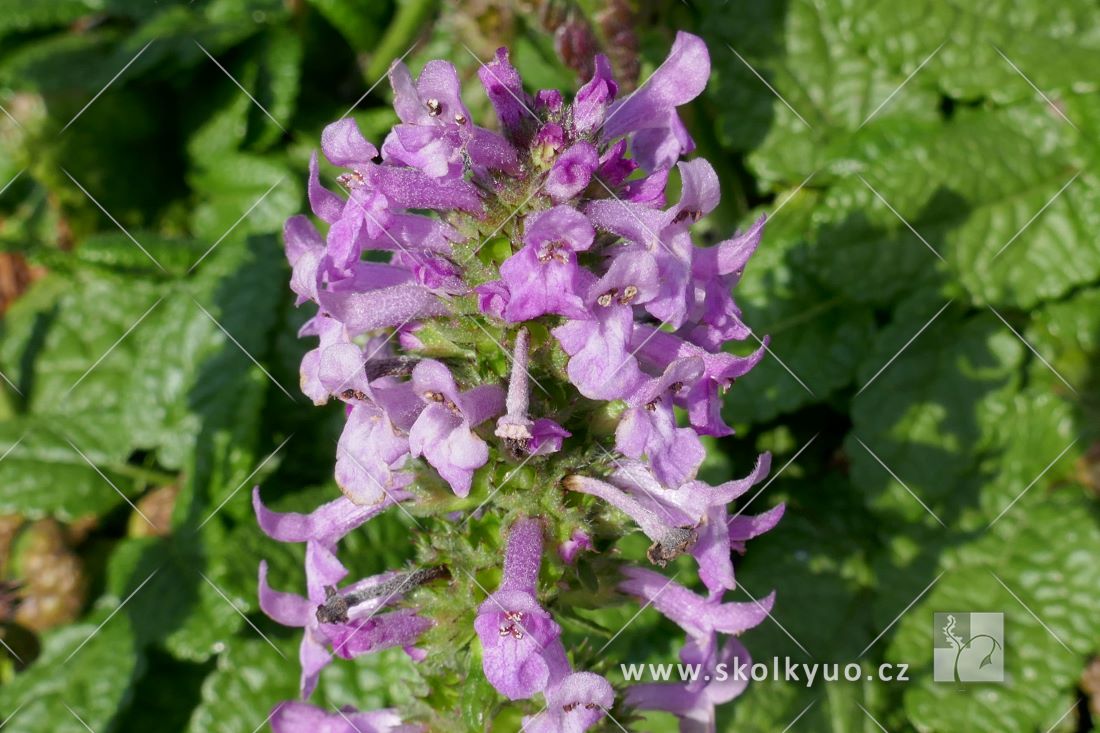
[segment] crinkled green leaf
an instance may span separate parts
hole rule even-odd
[[[118,708],[128,700],[135,677],[140,675],[144,664],[125,617],[121,613],[108,620],[106,611],[94,615],[90,622],[65,627],[53,632],[46,638],[41,657],[11,682],[0,687],[0,711],[4,711],[5,733],[87,733],[88,729],[106,731]]]
[[[284,164],[276,159],[246,154],[223,156],[202,166],[193,174],[191,182],[194,188],[202,194],[204,202],[195,209],[192,215],[192,227],[196,236],[212,245],[220,241],[233,241],[248,233],[279,231],[288,211],[298,211],[303,184]]]
[[[888,659],[911,664],[912,681],[905,690],[905,711],[919,731],[951,730],[964,720],[969,731],[1044,730],[1054,727],[1070,708],[1082,662],[1100,632],[1100,603],[1094,589],[1100,585],[1100,568],[1094,560],[1100,553],[1100,535],[1094,510],[1082,500],[1073,486],[1052,493],[1032,493],[988,533],[944,555],[938,564],[944,574],[923,599],[903,615],[888,650]],[[984,611],[1004,613],[1005,644],[1004,655],[1005,683],[967,685],[962,691],[950,683],[935,683],[931,679],[933,613],[949,611]]]
[[[961,3],[950,0],[922,0],[902,6],[871,2],[861,3],[860,14],[853,16],[856,37],[871,57],[888,68],[898,68],[924,56],[943,43],[943,49],[921,74],[926,83],[938,85],[952,96],[967,99],[990,97],[998,101],[1037,99],[1029,80],[1052,96],[1072,90],[1084,69],[1095,67],[1100,59],[1100,9],[1086,0],[1060,2],[1056,10],[1037,0],[1014,2],[1007,0],[984,3]]]
[[[160,643],[176,657],[193,661],[203,661],[222,648],[245,623],[241,614],[248,606],[247,601],[224,590],[217,558],[230,550],[218,521],[211,521],[200,530],[194,528],[197,523],[183,527],[168,537],[125,540],[112,554],[108,572],[107,591],[120,598],[134,595],[125,607],[138,642],[142,644]]]
[[[817,198],[802,194],[789,201],[766,228],[765,237],[734,293],[744,320],[760,338],[770,337],[769,352],[753,370],[734,385],[726,396],[725,413],[730,421],[765,421],[808,403],[825,399],[851,381],[862,354],[868,349],[875,328],[872,314],[861,306],[818,285],[804,264],[807,246],[804,235]],[[760,344],[750,337],[740,350],[760,348]]]
[[[928,509],[946,523],[974,506],[977,486],[988,477],[974,470],[992,424],[981,419],[990,414],[991,402],[1001,402],[1017,387],[1017,369],[1026,348],[992,313],[970,317],[932,296],[911,299],[896,315],[895,321],[881,333],[860,367],[859,382],[866,387],[852,401],[853,430],[845,442],[853,483],[868,493],[873,505],[909,522],[935,522]]]
[[[709,88],[712,100],[721,112],[717,132],[725,144],[736,149],[753,150],[748,162],[765,185],[781,183],[793,186],[841,155],[866,119],[874,113],[876,123],[894,118],[932,120],[937,116],[937,96],[915,85],[906,85],[895,94],[911,69],[891,70],[869,58],[854,40],[852,17],[861,3],[849,0],[793,0],[789,3],[751,3],[738,8],[737,23],[728,22],[730,8],[719,0],[711,0],[706,11],[709,20],[700,29],[709,42],[715,76]],[[757,78],[757,72],[767,80],[767,85]]]

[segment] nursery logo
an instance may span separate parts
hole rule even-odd
[[[972,613],[934,613],[934,680],[940,682],[1004,682],[1004,613],[976,612]]]

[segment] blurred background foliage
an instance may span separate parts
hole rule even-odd
[[[772,222],[739,290],[747,324],[770,337],[770,356],[728,394],[727,413],[739,435],[711,443],[708,478],[743,474],[757,449],[775,453],[773,478],[750,511],[787,501],[788,516],[738,564],[739,597],[780,592],[773,619],[744,637],[756,660],[909,664],[909,683],[757,683],[722,712],[721,730],[831,731],[1084,731],[1100,713],[1100,453],[1096,367],[1100,343],[1100,181],[1095,170],[1100,134],[1100,8],[1087,0],[887,3],[870,0],[586,1],[240,0],[0,0],[0,372],[0,724],[7,731],[255,731],[276,702],[296,694],[296,634],[268,622],[255,606],[255,566],[265,557],[280,588],[302,584],[301,549],[268,541],[254,525],[248,495],[256,482],[275,509],[303,511],[334,495],[331,471],[341,411],[312,407],[296,390],[302,314],[292,307],[278,232],[285,217],[304,210],[305,163],[324,125],[349,111],[376,142],[394,121],[384,72],[402,54],[415,71],[430,57],[455,62],[480,120],[490,115],[473,74],[497,46],[508,45],[529,86],[575,89],[599,49],[609,54],[627,90],[663,59],[676,28],[700,33],[712,49],[713,79],[705,95],[684,110],[687,126],[723,181],[723,203],[703,232],[713,240],[766,211]],[[1006,683],[963,687],[931,683],[932,615],[936,611],[1005,611]],[[636,608],[628,602],[592,614],[561,609],[568,647],[616,680],[619,662],[675,661],[671,633],[651,609],[614,637]],[[317,695],[319,704],[377,707],[421,691],[400,652],[330,666]],[[345,554],[358,574],[399,565],[410,555],[403,516],[392,513],[351,535]],[[483,731],[496,714],[490,696],[467,694],[455,726]],[[673,731],[670,717],[626,720],[629,727]]]

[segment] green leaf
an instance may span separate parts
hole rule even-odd
[[[21,514],[35,518],[50,515],[66,520],[101,514],[123,502],[122,494],[135,494],[134,470],[125,464],[129,456],[130,434],[122,427],[118,413],[103,412],[99,413],[74,413],[62,421],[53,416],[46,418],[31,417],[0,423],[0,455],[6,456],[0,463],[0,482],[5,488],[0,494],[0,514]]]
[[[227,644],[244,623],[241,613],[248,608],[254,588],[250,589],[247,601],[223,591],[216,558],[230,551],[219,523],[212,520],[199,533],[188,526],[165,538],[130,539],[121,543],[112,555],[108,568],[107,591],[120,598],[133,597],[126,607],[138,644],[160,643],[176,657],[191,661],[204,661]]]
[[[945,573],[924,599],[903,615],[888,651],[888,659],[911,664],[912,680],[905,690],[905,710],[918,730],[951,730],[961,721],[967,721],[967,729],[979,733],[1010,730],[1046,730],[1055,725],[1076,699],[1075,685],[1081,670],[1081,660],[1093,649],[1100,630],[1100,603],[1094,590],[1100,583],[1100,567],[1089,559],[1100,553],[1100,534],[1093,509],[1070,487],[1049,495],[1030,494],[987,534],[944,555],[938,564]],[[961,691],[952,684],[931,681],[932,613],[946,611],[1004,612],[1004,684],[971,685]]]
[[[58,25],[69,23],[94,10],[94,5],[86,0],[44,0],[34,3],[26,3],[19,0],[3,0],[0,4],[0,33],[6,33],[14,30],[23,31],[41,27]]]
[[[852,482],[866,492],[872,505],[908,523],[935,523],[922,502],[946,524],[955,521],[983,523],[990,518],[973,512],[978,487],[985,476],[973,470],[992,429],[993,404],[1001,404],[1018,388],[1017,370],[1026,347],[992,314],[962,315],[958,306],[947,306],[937,318],[933,318],[946,304],[930,294],[910,300],[898,310],[894,322],[882,332],[860,368],[860,383],[867,386],[852,401],[853,430],[844,443],[850,461]]]
[[[247,233],[263,233],[280,230],[288,212],[297,211],[302,198],[302,185],[286,166],[276,159],[241,153],[221,156],[218,160],[201,164],[191,177],[191,185],[205,197],[203,203],[196,207],[192,215],[192,228],[195,236],[209,242],[211,246],[218,242],[239,240]]]
[[[787,511],[778,527],[750,542],[744,560],[737,566],[738,589],[729,600],[751,602],[776,589],[777,598],[772,617],[743,635],[754,662],[772,663],[778,658],[781,671],[788,656],[794,664],[836,662],[841,666],[855,659],[874,635],[867,599],[875,586],[868,559],[874,551],[875,519],[863,508],[859,491],[837,478],[792,481],[785,473],[748,512],[757,514],[777,502],[776,494],[786,494]],[[864,679],[857,683],[823,683],[820,670],[811,687],[803,673],[798,681],[754,682],[729,710],[730,729],[781,730],[813,703],[799,722],[799,729],[818,731],[851,730],[873,730],[855,702],[875,711],[882,693]]]
[[[219,655],[215,671],[208,676],[202,687],[202,699],[192,714],[188,730],[197,733],[214,730],[224,733],[251,733],[262,726],[277,703],[298,698],[298,669],[292,644],[278,640],[283,656],[261,639],[253,637],[236,637],[228,645],[224,653]]]
[[[854,38],[851,14],[856,3],[845,0],[793,0],[789,3],[753,3],[741,8],[737,23],[727,23],[729,8],[719,0],[712,0],[704,10],[709,20],[700,27],[710,47],[715,77],[708,90],[719,111],[718,136],[727,147],[753,151],[748,162],[765,187],[782,182],[792,187],[842,154],[863,122],[875,113],[876,124],[896,118],[929,121],[937,117],[938,96],[915,85],[900,86],[911,69],[891,70],[869,58]],[[775,91],[756,77],[758,72]]]
[[[991,97],[997,101],[1036,100],[1035,90],[1028,81],[1051,95],[1068,92],[1080,78],[1083,70],[1100,63],[1100,10],[1086,0],[1072,0],[1060,4],[1057,13],[1049,13],[1049,7],[1038,0],[1019,2],[1002,1],[980,4],[959,3],[948,0],[923,0],[900,7],[888,7],[879,3],[863,3],[854,25],[858,41],[866,46],[868,55],[887,68],[897,68],[925,55],[944,42],[936,61],[921,72],[925,83],[938,85],[953,97],[968,99]]]
[[[1079,389],[1085,387],[1090,374],[1094,372],[1097,354],[1100,354],[1100,289],[1094,288],[1082,291],[1066,301],[1051,304],[1036,312],[1025,335],[1029,341],[1060,376]]]
[[[389,3],[369,0],[309,0],[311,5],[334,27],[342,34],[354,50],[362,52],[373,48],[385,28],[385,19],[390,13]]]
[[[6,718],[5,733],[87,733],[88,728],[100,731],[107,730],[118,708],[128,701],[134,679],[142,673],[144,663],[124,615],[108,618],[106,613],[99,613],[88,623],[64,627],[46,637],[41,657],[26,670],[0,688],[0,707]]]
[[[817,197],[805,194],[791,199],[766,228],[762,243],[733,295],[743,311],[742,319],[761,337],[770,336],[770,351],[754,369],[732,387],[726,397],[724,413],[729,421],[763,422],[808,403],[828,398],[832,393],[851,382],[862,354],[869,346],[875,328],[871,312],[818,285],[804,265],[807,247],[804,236]],[[759,348],[760,344],[750,337],[739,351]]]

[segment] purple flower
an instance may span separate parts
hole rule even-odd
[[[377,149],[348,117],[325,127],[320,146],[327,165],[335,166],[339,192],[324,185],[319,155],[310,159],[307,195],[322,232],[302,215],[288,220],[283,234],[297,303],[314,302],[318,310],[300,331],[320,342],[301,359],[301,389],[318,405],[334,397],[344,403],[345,424],[337,446],[335,476],[343,495],[309,514],[275,513],[253,498],[261,528],[277,540],[306,542],[307,596],[272,591],[260,566],[260,607],[279,622],[300,628],[303,696],[332,656],[349,658],[397,645],[418,661],[455,653],[441,644],[465,643],[469,629],[430,627],[469,617],[468,599],[427,590],[391,606],[410,589],[475,562],[481,571],[503,543],[503,578],[473,617],[485,676],[510,701],[544,696],[546,709],[523,720],[526,731],[581,733],[601,721],[616,700],[607,679],[572,667],[557,622],[539,600],[543,534],[553,537],[561,564],[614,543],[618,521],[598,521],[599,502],[564,500],[557,490],[590,494],[626,515],[652,540],[647,560],[662,566],[686,552],[693,555],[706,597],[650,571],[627,567],[619,589],[660,610],[688,633],[679,655],[687,663],[711,665],[748,657],[733,636],[760,622],[773,603],[723,603],[735,581],[731,554],[780,520],[782,506],[756,516],[730,516],[729,505],[766,476],[771,458],[763,454],[749,476],[714,487],[694,479],[705,454],[699,435],[728,435],[720,394],[761,359],[765,349],[744,357],[726,352],[727,342],[751,336],[731,293],[760,238],[763,221],[717,246],[696,246],[692,227],[720,203],[719,176],[706,160],[679,160],[695,147],[676,110],[700,94],[709,76],[709,56],[701,39],[681,32],[665,62],[632,94],[621,97],[607,57],[597,56],[589,79],[570,102],[556,89],[529,94],[503,48],[478,72],[503,134],[475,125],[452,63],[429,61],[416,76],[399,60],[389,70],[398,120]],[[340,538],[392,504],[416,501],[416,556],[433,564],[407,573],[384,573],[337,589],[347,573],[335,555]],[[713,730],[714,708],[738,694],[744,686],[697,680],[686,684],[635,686],[626,695],[630,707],[673,712],[686,730]],[[333,713],[291,702],[271,718],[276,732],[408,729],[392,711]],[[459,498],[469,497],[476,472],[489,480],[511,463],[514,485],[496,487],[470,516],[431,489],[438,474]],[[571,598],[576,573],[550,572],[555,598]],[[614,415],[619,415],[609,464],[597,451]],[[443,682],[438,663],[419,665],[428,690]],[[675,165],[681,194],[671,206],[665,193]],[[470,551],[456,549],[454,528],[472,531]],[[490,350],[512,343],[511,368]],[[487,532],[502,523],[510,528],[499,544]],[[686,410],[689,425],[678,425],[676,407]],[[571,475],[583,465],[595,476]],[[583,565],[600,573],[606,561]]]
[[[359,581],[335,592],[335,586],[349,573],[336,557],[333,547],[312,539],[307,541],[306,558],[307,597],[272,590],[267,581],[267,564],[261,560],[259,568],[259,597],[261,610],[281,625],[304,628],[299,655],[301,670],[300,690],[303,698],[309,697],[315,687],[321,670],[331,661],[333,653],[346,658],[395,646],[410,646],[432,623],[407,609],[383,614],[376,613],[388,603],[400,598],[400,593],[395,591],[377,594],[349,608],[345,623],[329,623],[322,620],[321,610],[334,594],[344,599],[351,599],[370,588],[392,583],[395,573],[385,573]]]
[[[774,592],[757,602],[714,602],[699,596],[683,586],[651,570],[640,568],[626,567],[623,572],[627,578],[619,584],[620,590],[652,606],[688,633],[690,639],[705,645],[712,641],[711,636],[715,633],[738,635],[762,622],[769,614],[774,603]]]
[[[692,100],[703,91],[710,73],[710,61],[706,46],[700,38],[683,32],[678,32],[669,56],[639,88],[634,94],[612,105],[603,127],[603,137],[607,140],[633,132],[632,149],[635,160],[648,171],[670,167],[680,155],[693,149],[694,145],[676,112],[675,108]]]
[[[737,679],[732,670],[741,667],[751,667],[752,660],[744,646],[735,638],[729,638],[718,653],[700,663],[708,678],[684,683],[648,683],[632,685],[626,692],[625,701],[628,706],[641,710],[654,710],[672,713],[681,719],[681,732],[715,733],[715,710],[717,706],[727,703],[741,694],[747,686],[747,679]],[[726,670],[725,679],[713,673],[720,665]]]
[[[349,707],[330,712],[318,707],[300,702],[293,701],[279,703],[270,717],[270,722],[273,733],[413,733],[425,730],[423,726],[403,724],[397,711],[390,709],[367,712],[361,712]]]
[[[491,62],[482,66],[478,71],[478,75],[495,110],[506,137],[520,148],[526,143],[528,122],[533,120],[533,113],[530,109],[531,101],[524,91],[519,74],[510,62],[507,49],[500,48]]]
[[[633,353],[628,350],[633,328],[633,316],[630,307],[619,305],[598,309],[594,320],[572,320],[556,328],[552,332],[570,358],[566,369],[571,382],[583,395],[591,399],[621,399],[630,394],[643,377]]]
[[[526,222],[523,248],[500,266],[502,279],[509,292],[509,300],[502,313],[506,320],[514,322],[529,320],[550,313],[580,318],[588,316],[580,294],[586,283],[578,266],[576,253],[588,249],[593,242],[594,230],[586,217],[569,207],[560,206],[532,216]]]
[[[771,509],[758,515],[743,516],[739,514],[729,519],[727,523],[731,549],[740,553],[745,554],[745,542],[762,534],[774,528],[782,517],[785,511],[785,504],[779,504]]]
[[[740,280],[744,268],[749,258],[759,245],[765,220],[763,214],[748,230],[712,247],[696,249],[692,270],[695,286],[695,295],[691,311],[693,319],[698,323],[690,331],[691,340],[704,348],[717,349],[726,341],[733,339],[744,340],[751,332],[741,320],[739,310],[732,298],[732,290]]]
[[[536,715],[524,717],[523,730],[532,733],[584,733],[604,717],[614,702],[614,692],[607,680],[596,674],[588,672],[576,672],[569,675],[547,693],[547,708]]]
[[[259,600],[261,610],[273,620],[285,626],[304,628],[299,654],[301,668],[300,695],[307,699],[314,689],[321,670],[332,658],[326,647],[329,640],[315,614],[316,607],[324,603],[326,598],[325,587],[334,586],[347,575],[347,571],[338,561],[332,551],[319,542],[309,539],[306,552],[306,569],[308,597],[272,590],[267,582],[267,564],[262,560],[259,567]]]
[[[580,551],[590,551],[594,548],[591,539],[587,533],[582,530],[578,529],[573,531],[568,539],[559,545],[558,552],[563,562],[572,565]]]
[[[317,301],[317,294],[322,262],[326,254],[324,241],[317,230],[307,217],[300,215],[289,218],[284,226],[284,239],[286,256],[292,268],[291,288],[298,296],[295,305],[300,305],[308,300]]]
[[[559,203],[574,197],[586,188],[599,165],[599,153],[591,143],[582,140],[570,147],[556,159],[544,183],[544,188],[554,202]]]
[[[697,356],[703,359],[704,369],[702,377],[691,387],[676,395],[675,403],[688,410],[690,424],[698,433],[719,436],[729,435],[733,432],[724,422],[721,415],[722,400],[721,396],[734,380],[750,371],[763,357],[766,351],[763,345],[749,356],[739,357],[723,352],[713,354],[698,346],[675,335],[644,325],[639,325],[634,331],[631,345],[643,361],[659,369],[666,369],[673,360]]]
[[[327,546],[334,546],[344,535],[368,521],[397,502],[408,500],[412,496],[403,489],[393,489],[385,501],[369,506],[354,503],[345,497],[339,497],[319,507],[309,514],[273,512],[261,502],[259,486],[253,488],[252,500],[258,523],[262,531],[271,538],[283,542],[306,542],[312,540]]]
[[[335,476],[337,484],[346,497],[357,504],[371,506],[386,500],[392,488],[398,484],[395,472],[403,466],[410,453],[410,438],[398,432],[386,412],[372,403],[352,404],[338,444]]]
[[[593,77],[577,91],[573,104],[573,121],[575,134],[582,135],[596,131],[603,123],[607,108],[618,92],[618,86],[612,77],[611,64],[606,56],[600,54],[595,57]]]
[[[464,497],[469,494],[473,472],[488,460],[488,446],[472,430],[480,423],[502,411],[504,399],[503,391],[497,385],[484,385],[461,393],[446,366],[434,360],[423,360],[412,371],[412,383],[416,394],[425,405],[409,431],[409,447],[414,458],[422,455],[450,485],[457,496]]]
[[[529,332],[522,327],[517,334],[506,400],[506,414],[498,419],[495,434],[506,441],[516,453],[520,452],[541,455],[559,451],[565,438],[572,435],[549,417],[533,421],[528,418],[529,394],[528,352],[529,346]]]
[[[481,604],[474,625],[483,649],[483,667],[486,677],[500,693],[513,700],[529,698],[545,689],[551,680],[551,663],[547,658],[547,651],[560,636],[561,629],[535,599],[542,548],[542,524],[536,519],[524,519],[516,523],[509,532],[501,587]]]
[[[673,399],[675,394],[693,385],[703,374],[703,361],[697,357],[690,357],[672,362],[661,377],[648,380],[626,399],[628,407],[623,414],[616,432],[616,448],[631,459],[646,456],[658,480],[664,485],[675,487],[694,476],[705,457],[705,451],[695,431],[690,428],[677,428],[673,407]]]

